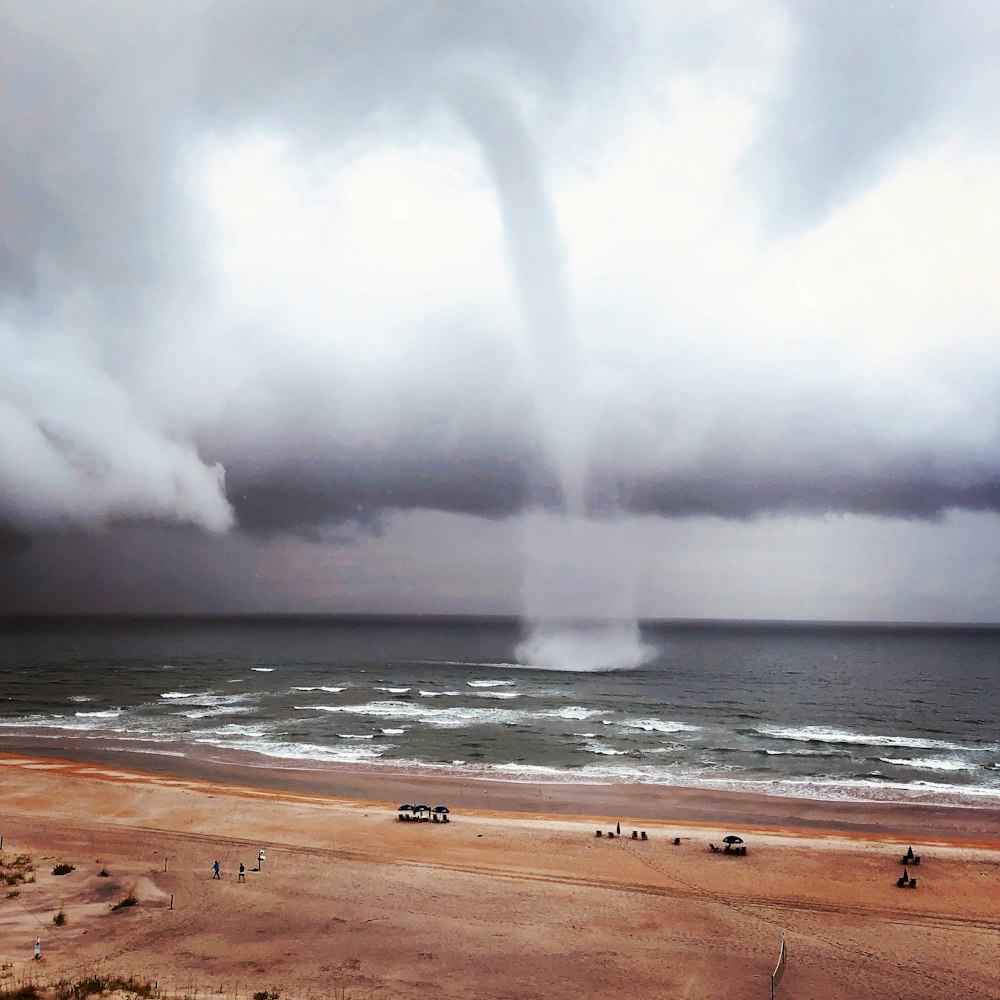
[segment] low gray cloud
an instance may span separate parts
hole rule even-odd
[[[222,345],[209,373],[207,346],[220,323],[211,250],[185,171],[200,142],[261,131],[280,135],[303,157],[357,158],[375,142],[453,141],[477,152],[502,214],[527,247],[534,224],[551,232],[536,256],[521,255],[518,290],[563,353],[572,312],[548,273],[560,269],[557,211],[547,202],[546,177],[575,169],[574,147],[558,145],[564,128],[586,136],[588,115],[603,128],[632,100],[628,45],[642,48],[641,9],[574,3],[295,3],[63,4],[25,0],[4,5],[0,41],[5,93],[0,106],[0,353],[0,554],[21,552],[31,535],[151,520],[218,530],[311,535],[327,525],[356,521],[375,531],[386,512],[424,508],[498,519],[535,504],[559,506],[552,437],[545,437],[545,388],[556,394],[560,357],[533,358],[518,326],[484,301],[477,321],[429,305],[408,347],[366,364],[286,344],[282,330],[264,326],[253,371],[230,388],[219,373],[248,363],[238,337]],[[900,437],[875,388],[817,382],[811,371],[776,389],[784,375],[731,389],[728,358],[693,365],[689,347],[613,393],[602,384],[580,402],[592,510],[744,518],[785,511],[933,517],[951,508],[1000,511],[997,407],[989,364],[980,370],[974,430],[921,404],[919,379],[903,416],[918,430]],[[863,9],[804,3],[785,6],[791,47],[748,153],[759,195],[780,194],[773,212],[791,228],[807,228],[877,174],[910,141],[932,129],[974,130],[995,71],[997,16],[992,5],[868,4]],[[724,19],[700,23],[699,66],[733,43]],[[644,54],[668,80],[674,66],[695,73],[685,52]],[[663,333],[688,346],[704,335],[695,315]],[[566,366],[587,378],[601,363],[583,351]],[[188,406],[188,382],[200,378],[211,404]],[[623,339],[643,326],[626,305],[622,310]],[[537,169],[526,200],[509,195]],[[587,153],[599,160],[603,133],[591,136]]]

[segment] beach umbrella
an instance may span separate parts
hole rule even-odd
[[[412,811],[413,806],[409,804],[404,804],[399,806],[397,811],[399,812],[408,811]]]
[[[730,835],[723,838],[723,842],[731,845],[734,844],[742,844],[743,840],[740,836]]]
[[[413,812],[422,814],[430,812],[430,808],[425,804],[422,804],[413,806]]]
[[[433,808],[433,812],[439,814],[446,814],[450,812],[449,808],[445,806],[438,805]]]
[[[904,866],[903,873],[902,877],[904,881],[909,881],[908,869]]]

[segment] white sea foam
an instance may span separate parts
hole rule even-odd
[[[677,721],[666,721],[648,718],[642,719],[628,719],[620,721],[621,726],[628,729],[636,729],[648,732],[657,732],[670,734],[682,732],[698,732],[701,727]]]
[[[580,706],[567,706],[562,708],[544,711],[536,713],[538,717],[550,718],[556,718],[575,721],[582,721],[606,714],[603,710],[594,709],[590,709]]]
[[[512,680],[478,679],[466,681],[467,685],[474,688],[489,688],[505,686],[513,686],[516,682]]]
[[[403,728],[383,728],[379,731],[385,735],[402,735],[407,731]]]
[[[878,757],[879,761],[895,765],[927,770],[937,770],[950,772],[976,769],[978,766],[965,760],[957,760],[953,758],[900,758]]]
[[[271,667],[252,667],[251,670],[255,672],[273,672],[275,668]]]
[[[291,691],[308,692],[340,693],[347,689],[342,686],[338,687],[334,686],[298,686],[290,688]]]
[[[755,728],[759,734],[775,739],[806,742],[836,743],[869,746],[901,747],[919,749],[964,750],[969,748],[961,744],[928,738],[857,733],[853,731],[821,726],[790,727],[773,725],[763,725]]]
[[[443,728],[458,728],[470,725],[517,723],[526,719],[526,713],[497,708],[457,707],[438,709],[415,703],[396,701],[378,701],[361,704],[339,706],[335,705],[324,705],[308,706],[309,709],[333,713],[354,714],[379,718],[417,721],[422,724]]]
[[[221,694],[211,691],[202,692],[166,692],[159,696],[174,705],[188,705],[201,708],[238,705],[257,701],[259,696],[251,693]]]
[[[0,723],[4,729],[40,728],[44,729],[95,730],[106,728],[106,724],[100,720],[92,718],[86,719],[75,716],[71,717],[57,714],[43,716],[39,715],[25,716],[3,719]]]
[[[460,696],[463,692],[452,690],[438,691],[420,690],[419,693],[421,696],[430,698],[443,696],[452,697]],[[385,689],[390,691],[393,689]]]
[[[228,739],[221,741],[211,738],[204,738],[194,741],[200,744],[207,744],[223,749],[247,751],[272,758],[305,761],[352,763],[359,763],[376,760],[390,747],[376,744],[360,746],[354,743],[332,747],[306,743],[277,743],[262,739]]]
[[[88,695],[79,694],[70,696],[68,700],[75,703],[85,703],[95,701],[95,697]]]
[[[409,687],[376,687],[375,690],[385,693],[400,694],[409,693],[412,689]]]
[[[512,700],[522,697],[518,692],[480,691],[475,693],[474,697],[499,700]]]
[[[359,734],[337,733],[338,738],[350,740],[370,740],[375,738],[371,733],[367,735]]]
[[[122,711],[121,709],[110,709],[112,710],[91,711],[93,712],[81,711],[76,711],[74,716],[81,718],[116,718],[120,716]]]
[[[262,739],[271,736],[271,730],[263,724],[245,724],[230,723],[208,729],[196,730],[191,733],[192,737],[197,737],[196,742],[211,742],[213,738],[221,737],[226,738],[237,736],[248,736]]]
[[[530,777],[547,776],[562,778],[567,778],[567,772],[557,768],[540,765],[532,765],[516,763],[504,763],[489,766],[489,770],[496,771],[512,775],[522,775]]]
[[[623,756],[627,755],[627,751],[620,750],[597,742],[588,742],[578,748],[585,752],[608,756]]]
[[[182,717],[194,720],[206,718],[231,716],[235,715],[246,714],[252,712],[253,708],[245,706],[234,705],[214,708],[195,709],[174,713]]]

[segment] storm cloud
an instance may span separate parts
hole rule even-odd
[[[0,559],[23,559],[31,538],[148,524],[310,539],[349,523],[376,534],[393,512],[437,511],[496,521],[562,503],[558,454],[575,448],[591,515],[742,519],[839,514],[935,519],[954,509],[1000,512],[1000,304],[992,271],[999,250],[998,139],[990,132],[1000,21],[993,5],[760,3],[694,12],[685,5],[490,2],[67,4],[18,0],[4,5],[0,35]],[[573,427],[551,434],[553,410]]]

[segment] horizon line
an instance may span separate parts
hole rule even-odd
[[[334,612],[260,611],[193,612],[151,612],[0,612],[0,623],[53,621],[79,622],[204,621],[280,621],[418,623],[478,622],[485,624],[525,624],[532,621],[522,615],[498,613],[418,612]],[[940,629],[991,630],[1000,629],[1000,621],[934,621],[871,619],[744,618],[688,617],[639,617],[633,620],[640,626],[659,627],[742,627],[912,629]],[[607,619],[578,617],[571,619],[551,619],[552,624],[584,626],[627,622],[633,619]]]

